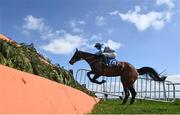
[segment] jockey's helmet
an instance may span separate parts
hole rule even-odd
[[[104,44],[97,43],[93,46],[100,50]]]

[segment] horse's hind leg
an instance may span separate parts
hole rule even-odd
[[[125,104],[127,101],[130,94],[129,93],[128,87],[127,89],[123,84],[125,95],[125,97],[122,104]]]
[[[133,104],[134,103],[136,94],[137,94],[135,90],[133,84],[129,89],[131,93],[132,97],[132,100],[131,98],[130,104]]]

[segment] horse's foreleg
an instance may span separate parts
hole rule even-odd
[[[90,74],[93,74],[92,71],[88,71],[90,72],[87,72],[87,75],[90,81],[93,82],[91,76],[90,78]]]
[[[100,82],[96,80],[101,76],[97,75],[94,75],[92,79],[90,76],[90,75],[94,73],[92,71],[88,71],[90,72],[87,72],[87,75],[90,81],[94,83],[101,84],[106,82],[107,81],[103,80]]]
[[[132,100],[131,98],[130,104],[133,104],[134,103],[136,94],[137,94],[135,90],[133,84],[129,89],[131,93],[132,97]]]
[[[106,82],[107,81],[103,80],[100,82],[96,80],[101,76],[97,75],[94,75],[93,79],[92,77],[93,82],[98,84],[102,84]]]

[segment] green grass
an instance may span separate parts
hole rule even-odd
[[[136,101],[133,105],[129,105],[129,103],[128,101],[126,105],[122,105],[122,100],[117,99],[115,100],[101,101],[96,105],[91,113],[92,114],[172,114],[177,113],[175,114],[180,114],[180,100],[172,103],[158,102],[153,101],[137,100]]]

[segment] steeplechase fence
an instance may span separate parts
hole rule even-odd
[[[180,85],[180,83],[173,83],[170,81],[165,81],[163,82],[159,81],[155,81],[151,79],[147,76],[139,76],[134,85],[137,94],[136,98],[141,99],[151,100],[155,101],[170,102],[174,102],[176,99],[176,92],[180,93],[180,91],[176,89],[176,85]],[[102,84],[101,85],[90,82],[90,81],[87,76],[87,72],[91,71],[87,69],[78,69],[76,73],[75,78],[81,85],[85,87],[89,90],[94,92],[99,98],[105,98],[103,99],[112,98],[123,98],[124,96],[123,87],[121,82],[121,78],[119,76],[117,77],[108,77],[102,76],[98,79],[99,81],[104,80],[106,80],[106,82]]]

